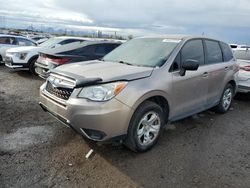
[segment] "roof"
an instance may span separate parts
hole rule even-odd
[[[52,49],[51,48],[47,49],[45,48],[40,52],[48,54],[53,54],[69,51],[80,48],[86,46],[96,44],[108,44],[106,43],[111,44],[109,43],[114,44],[121,44],[121,42],[114,41],[110,40],[112,41],[105,40],[107,41],[87,41],[79,42],[75,42],[68,44],[63,45]]]
[[[0,34],[0,37],[9,37],[22,38],[30,41],[34,43],[37,43],[35,41],[29,38],[22,36],[18,35],[4,34]]]
[[[207,37],[205,36],[186,35],[153,35],[155,36],[150,36],[138,37],[141,38],[152,38],[167,39],[181,40],[185,40],[194,38],[198,38],[209,39],[213,40],[222,41],[217,39]]]
[[[169,39],[184,40],[182,39],[187,38],[190,36],[186,35],[155,35],[151,36],[147,36],[139,37],[140,38],[154,38],[165,39]]]
[[[29,39],[29,38],[19,35],[5,34],[0,34],[0,37],[17,37],[22,38]]]

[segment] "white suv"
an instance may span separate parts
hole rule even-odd
[[[55,47],[75,42],[89,40],[85,38],[75,37],[56,37],[50,39],[43,43],[37,46],[29,46],[14,48],[9,49],[6,51],[5,64],[8,67],[13,69],[30,70],[31,74],[35,74],[35,70],[34,65],[39,55],[39,51],[44,48],[55,48]]]
[[[0,61],[2,64],[5,60],[5,56],[6,50],[11,49],[9,48],[14,48],[22,46],[36,46],[37,44],[33,41],[32,40],[22,36],[12,35],[10,35],[0,34]]]

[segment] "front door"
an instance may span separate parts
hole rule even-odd
[[[174,107],[173,111],[174,117],[173,115],[172,121],[183,118],[203,110],[205,108],[207,97],[207,93],[208,87],[207,83],[208,75],[206,70],[204,52],[203,43],[201,39],[196,39],[187,42],[182,49],[176,58],[175,62],[173,64],[176,70],[173,69],[172,74],[172,78],[174,98]],[[197,60],[200,65],[197,71],[186,71],[186,74],[182,77],[179,70],[183,62],[189,59]]]

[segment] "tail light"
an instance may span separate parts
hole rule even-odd
[[[50,60],[54,63],[58,65],[61,65],[71,60],[68,58],[51,58]]]
[[[245,71],[250,72],[250,66],[243,66],[245,67],[241,67],[239,68]]]

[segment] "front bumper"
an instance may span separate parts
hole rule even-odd
[[[68,100],[64,102],[59,100],[50,94],[45,90],[45,83],[40,89],[40,106],[45,110],[69,127],[71,127],[81,134],[92,140],[98,141],[102,141],[121,136],[127,134],[127,131],[130,119],[132,117],[133,111],[131,108],[114,98],[112,100],[105,102],[96,102],[90,101],[76,97],[79,89],[74,90],[71,96]]]
[[[21,63],[17,62],[19,63],[14,62],[12,58],[13,57],[8,57],[8,55],[5,59],[5,66],[6,66],[13,69],[28,69],[28,68],[27,64]]]

